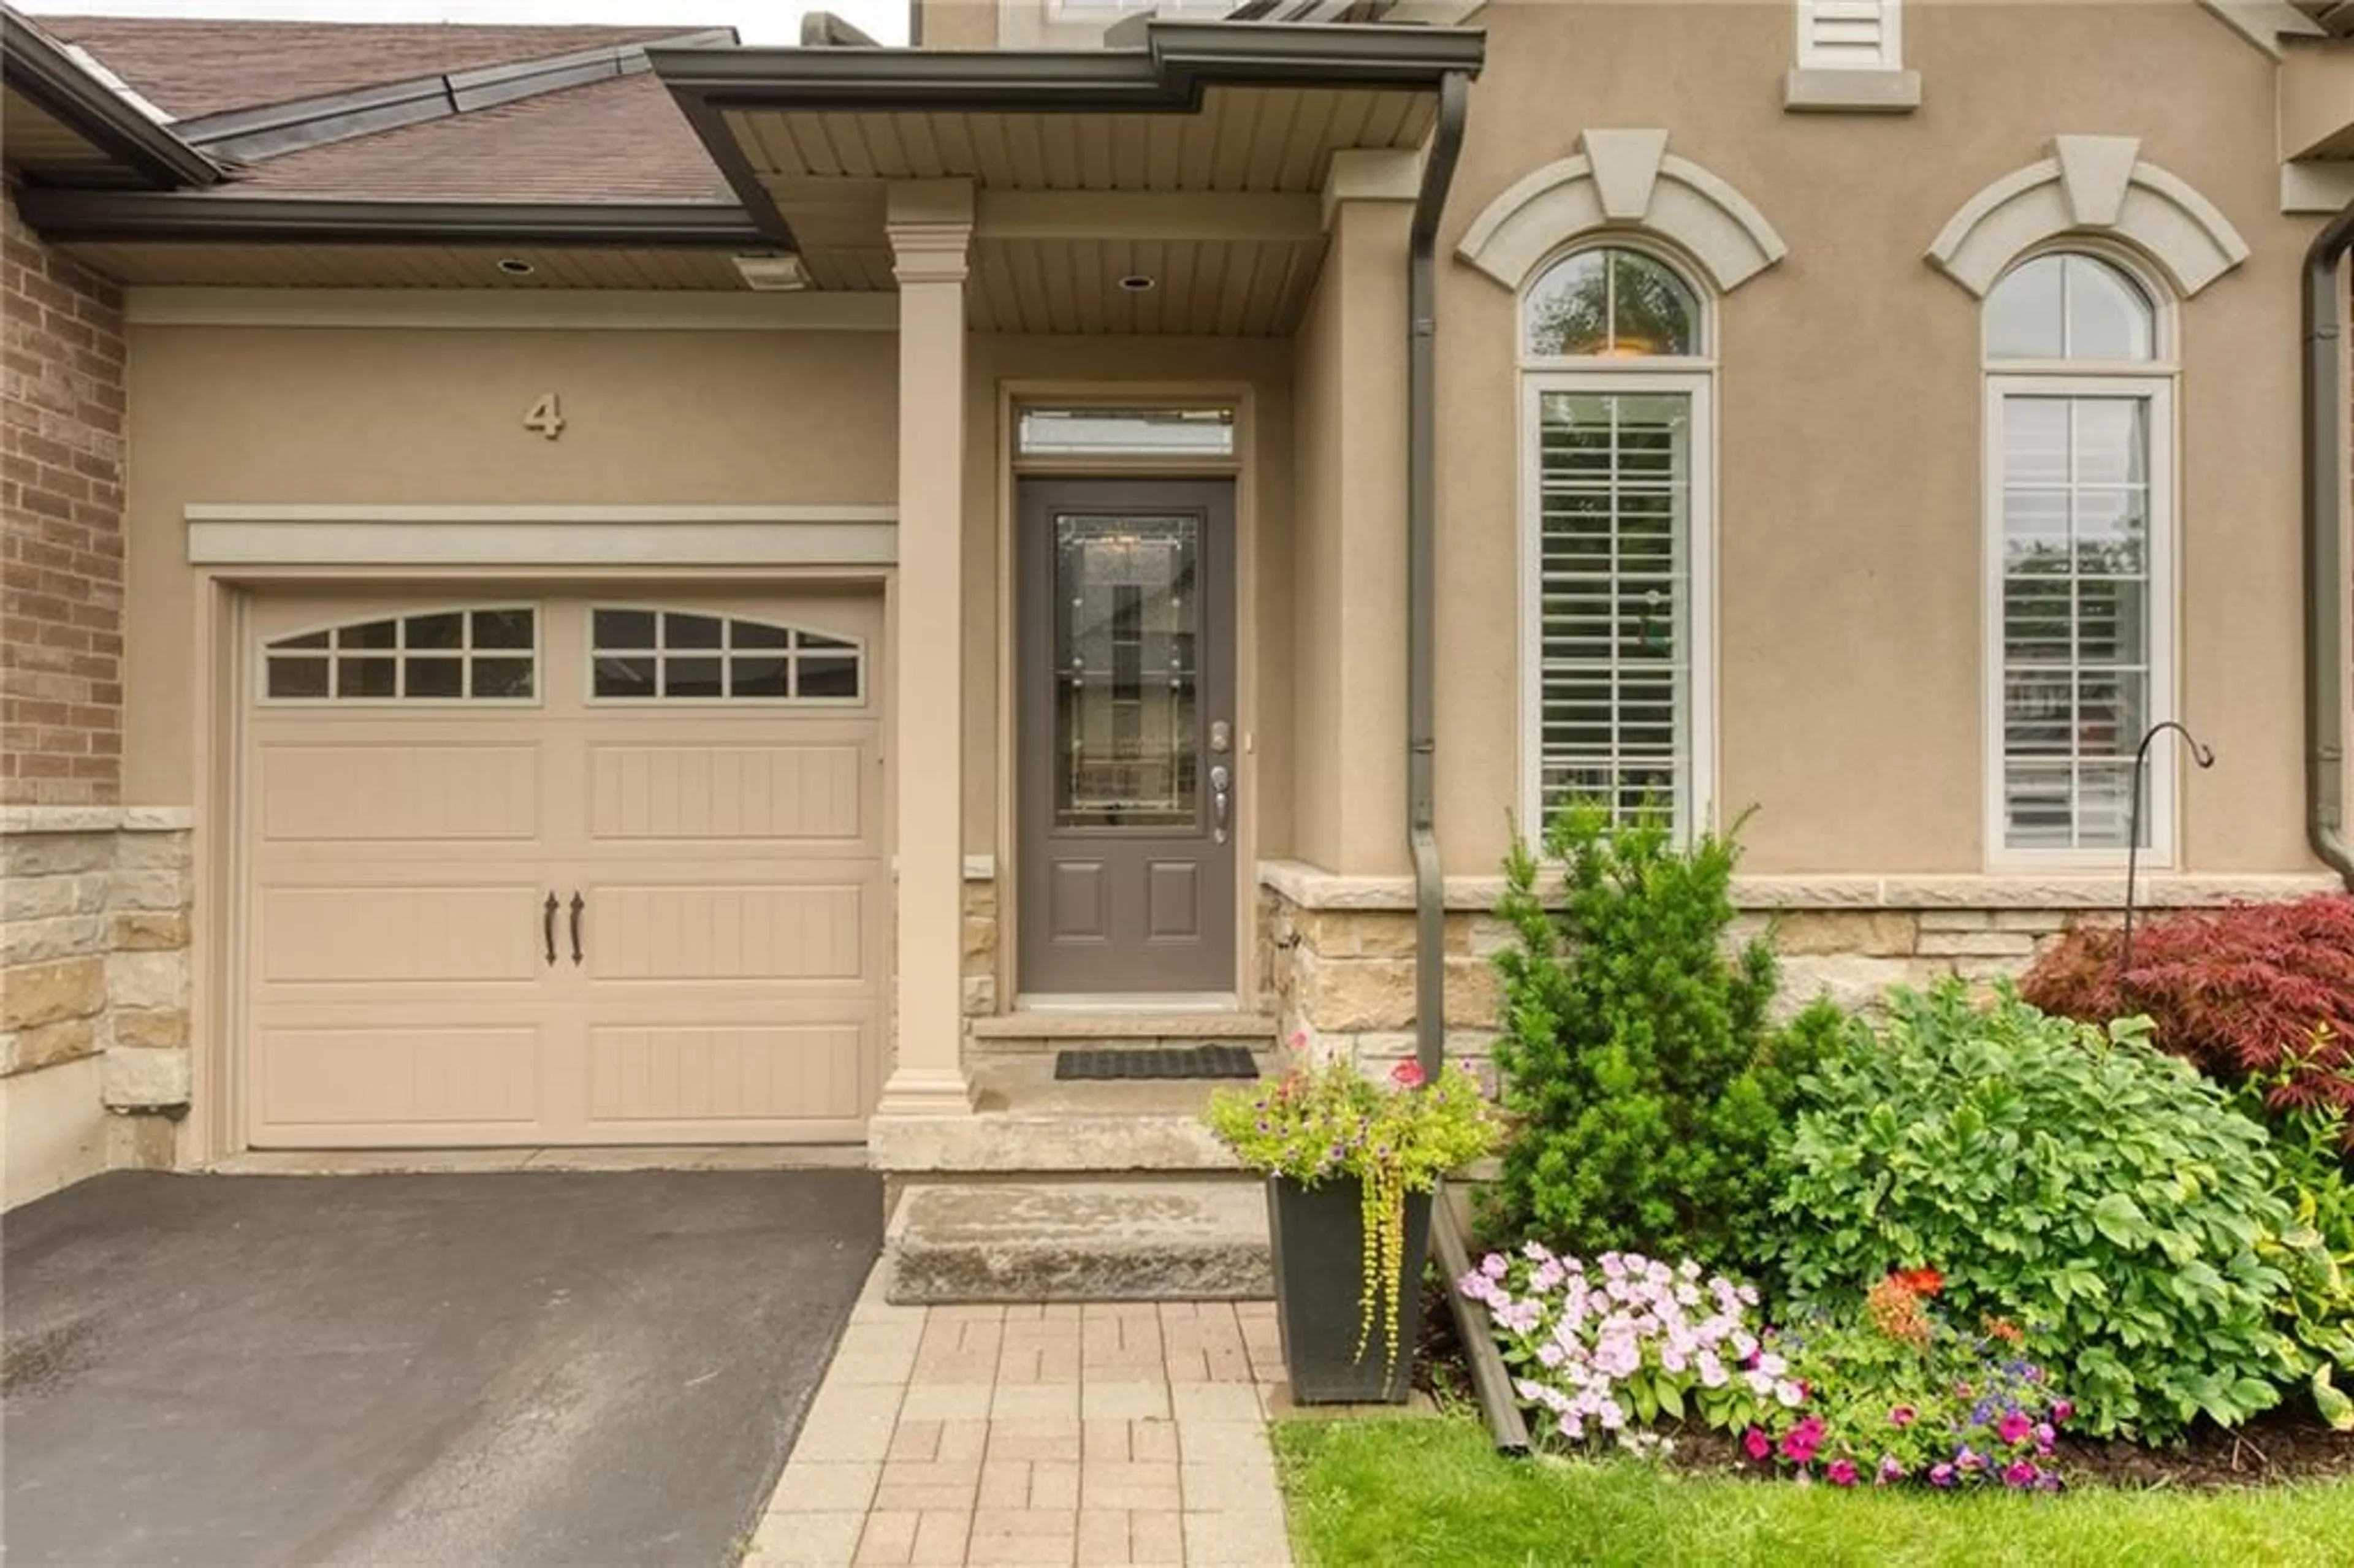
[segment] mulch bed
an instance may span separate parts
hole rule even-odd
[[[2232,1432],[2201,1425],[2179,1447],[2151,1447],[2118,1441],[2104,1442],[2063,1436],[2056,1451],[2062,1473],[2071,1481],[2134,1489],[2158,1488],[2210,1490],[2354,1477],[2354,1435],[2332,1432],[2300,1404],[2267,1413]],[[1426,1286],[1414,1385],[1444,1404],[1475,1405],[1468,1361],[1444,1287]],[[1745,1458],[1734,1436],[1702,1429],[1677,1431],[1670,1464],[1688,1472],[1763,1478],[1766,1473]]]

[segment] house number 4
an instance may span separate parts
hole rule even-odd
[[[524,428],[541,434],[550,440],[557,440],[565,424],[560,409],[559,397],[556,392],[542,394],[533,404],[524,418]]]

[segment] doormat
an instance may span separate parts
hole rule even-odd
[[[1060,1080],[1254,1078],[1259,1074],[1257,1063],[1246,1046],[1214,1044],[1179,1048],[1096,1048],[1062,1050],[1056,1054],[1055,1077]]]

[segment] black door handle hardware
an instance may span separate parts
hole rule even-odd
[[[557,897],[551,889],[547,895],[543,912],[543,930],[546,961],[551,967],[557,960],[555,925],[558,906]]]
[[[582,938],[582,918],[586,902],[577,889],[569,905],[569,923],[572,960],[577,967],[583,961]]]

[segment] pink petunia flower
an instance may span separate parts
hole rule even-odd
[[[1956,1471],[1953,1464],[1940,1463],[1931,1467],[1929,1478],[1932,1485],[1941,1489],[1949,1489],[1955,1484]]]
[[[1770,1442],[1763,1430],[1753,1425],[1748,1430],[1744,1440],[1744,1450],[1754,1461],[1764,1462],[1772,1451]]]
[[[2015,1446],[2026,1439],[2033,1431],[2033,1425],[2024,1414],[2015,1410],[2005,1414],[1997,1425],[1997,1434],[2006,1446]]]
[[[1910,1404],[1899,1404],[1892,1408],[1890,1414],[1890,1420],[1893,1425],[1900,1428],[1909,1427],[1917,1418],[1917,1410]]]
[[[2033,1465],[2020,1460],[2009,1466],[2002,1471],[2002,1478],[2008,1487],[2018,1489],[2028,1488],[2036,1480],[2039,1473]]]
[[[2054,1402],[2051,1410],[2051,1418],[2053,1425],[2064,1424],[2073,1416],[2074,1407],[2072,1403],[2064,1398]]]
[[[1904,1466],[1893,1455],[1884,1455],[1878,1467],[1878,1481],[1882,1484],[1893,1483],[1903,1479],[1905,1474]]]
[[[1846,1488],[1854,1486],[1858,1479],[1858,1469],[1851,1460],[1842,1457],[1832,1462],[1825,1470],[1826,1478],[1835,1486]]]

